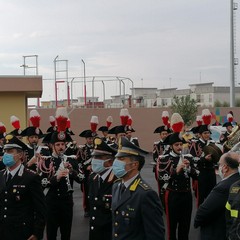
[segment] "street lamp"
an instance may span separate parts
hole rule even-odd
[[[86,76],[85,67],[85,63],[83,59],[81,59],[82,62],[84,66],[84,98],[85,108],[87,103],[86,100]]]

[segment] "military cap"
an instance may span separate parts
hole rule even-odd
[[[163,144],[167,145],[171,145],[177,142],[179,142],[186,143],[186,142],[182,136],[182,134],[177,132],[175,132],[167,136],[163,143]]]
[[[117,154],[117,149],[111,147],[105,142],[101,139],[101,138],[98,137],[94,138],[94,147],[93,151],[91,155],[94,156],[106,155],[110,155],[115,156],[116,152]]]
[[[118,151],[116,155],[116,157],[123,157],[131,155],[138,156],[142,157],[143,159],[148,153],[148,152],[138,147],[127,139],[126,137],[121,137],[120,139],[119,137],[118,147]]]
[[[15,129],[8,134],[11,134],[15,136],[23,136],[21,135],[22,131],[21,129]]]
[[[165,131],[168,131],[166,132],[171,133],[171,130],[166,126],[165,125],[157,127],[154,131],[154,133],[161,133]]]
[[[43,133],[40,128],[31,126],[29,127],[28,127],[21,132],[21,136],[26,137],[26,136],[30,137],[28,136],[33,136],[35,135],[39,137],[40,138],[44,137],[43,136]]]
[[[42,142],[45,143],[53,143],[51,144],[58,142],[71,142],[72,140],[71,136],[65,131],[66,132],[60,131],[62,132],[53,131],[55,132],[51,132],[47,134],[46,135],[43,139]]]
[[[116,126],[110,129],[108,133],[111,134],[112,134],[126,133],[126,130],[124,125],[118,125],[120,126]]]
[[[18,149],[26,150],[28,149],[27,145],[20,140],[15,136],[13,134],[9,134],[7,135],[6,135],[4,143],[4,150],[7,149],[17,148]]]
[[[98,131],[107,132],[109,130],[107,126],[102,126],[98,128]]]
[[[191,128],[191,132],[194,134],[198,133],[199,129],[201,125],[197,126]]]
[[[78,135],[81,137],[87,138],[90,137],[95,137],[97,134],[91,130],[85,130]]]
[[[227,122],[223,124],[223,127],[229,127],[229,126],[233,127],[234,126],[230,123],[232,122]]]
[[[199,134],[202,134],[204,132],[209,131],[211,135],[211,132],[208,124],[204,124],[206,125],[200,125],[198,131]]]
[[[126,125],[125,128],[125,132],[135,132],[135,131],[132,127],[131,125]]]
[[[69,128],[67,128],[66,131],[69,135],[75,135],[71,129]]]

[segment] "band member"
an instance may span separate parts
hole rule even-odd
[[[170,145],[165,144],[164,141],[171,131],[170,130],[167,126],[161,126],[157,128],[156,128],[154,132],[155,133],[159,133],[159,141],[155,142],[154,141],[153,150],[153,160],[154,162],[153,171],[155,174],[155,178],[158,184],[158,192],[161,199],[162,201],[163,197],[162,193],[163,194],[161,190],[163,186],[160,184],[162,184],[160,179],[159,181],[159,177],[158,160],[159,157],[168,153],[170,149],[169,146]]]
[[[42,239],[46,218],[46,204],[40,181],[40,177],[32,171],[24,167],[23,163],[24,159],[24,152],[27,148],[27,146],[15,136],[8,134],[5,139],[3,162],[6,166],[6,169],[0,172],[0,238],[4,240],[24,240],[29,239],[33,240]]]
[[[28,141],[27,148],[28,146],[26,153],[26,166],[31,169],[35,171],[37,170],[37,154],[48,156],[50,155],[50,152],[47,146],[41,146],[39,145],[39,141],[43,136],[43,134],[40,128],[40,117],[39,113],[35,110],[30,111],[30,119],[29,119],[33,126],[28,127],[22,131],[21,135],[27,138],[27,143]]]
[[[103,142],[104,140],[107,144],[111,144],[112,142],[108,135],[108,132],[111,125],[113,121],[113,120],[112,116],[108,116],[107,120],[106,121],[106,126],[102,126],[98,128],[99,129],[97,130],[102,132],[102,136]]]
[[[131,142],[137,146],[139,147],[139,142],[137,137],[132,137],[132,133],[136,131],[131,127],[133,126],[129,125],[126,125],[125,128],[126,138]]]
[[[147,152],[139,148],[124,137],[121,137],[118,146],[119,146],[117,154],[113,164],[113,173],[120,179],[114,183],[112,193],[113,234],[111,239],[118,239],[122,240],[129,239],[133,240],[146,239],[165,239],[164,226],[162,216],[163,210],[157,193],[144,181],[140,175],[140,172],[145,162],[145,156]]]
[[[164,182],[163,187],[165,191],[164,197],[165,203],[165,208],[167,221],[168,231],[168,240],[183,239],[188,239],[190,227],[192,208],[191,178],[196,179],[198,175],[198,171],[194,168],[192,155],[182,153],[183,149],[183,144],[185,141],[182,137],[181,131],[184,125],[184,123],[181,117],[178,113],[174,113],[171,118],[171,126],[174,132],[167,137],[164,142],[170,146],[171,150],[169,154],[164,155],[160,157],[159,162],[159,175],[160,179]]]
[[[39,163],[39,169],[41,170],[42,184],[45,189],[44,191],[46,195],[47,209],[47,226],[46,230],[47,234],[47,240],[56,239],[57,237],[58,228],[60,227],[61,239],[67,240],[71,240],[71,232],[73,213],[73,195],[72,182],[75,181],[81,184],[82,176],[78,170],[78,165],[76,159],[71,158],[65,155],[64,152],[66,148],[65,142],[69,142],[72,141],[71,137],[66,131],[67,113],[65,108],[58,108],[56,114],[56,119],[59,131],[47,134],[44,139],[45,142],[49,142],[52,146],[53,152],[51,157],[41,158],[43,159],[42,163]]]
[[[89,176],[92,170],[91,166],[91,162],[93,147],[93,140],[96,135],[96,133],[91,130],[85,130],[79,134],[79,136],[85,138],[86,142],[84,145],[80,145],[79,147],[78,160],[80,167],[81,168],[83,172],[85,177],[82,183],[81,184],[81,189],[83,193],[83,201],[84,217],[89,217],[89,211],[90,209],[88,196],[89,188]]]
[[[89,240],[112,240],[112,216],[111,209],[112,191],[112,187],[113,183],[116,178],[112,172],[112,164],[117,150],[110,147],[104,142],[102,138],[95,137],[94,142],[94,149],[92,153],[92,169],[93,173],[89,176],[89,192],[90,214],[90,219]]]
[[[200,138],[196,141],[195,146],[195,151],[192,150],[190,153],[194,156],[195,161],[197,157],[197,168],[200,172],[198,177],[197,190],[197,206],[199,206],[204,200],[208,195],[216,184],[216,180],[215,167],[216,163],[218,162],[221,155],[221,152],[219,148],[215,146],[214,142],[210,140],[211,131],[209,129],[209,125],[211,121],[211,114],[209,110],[204,108],[202,116],[204,124],[204,125],[199,126],[198,131]],[[220,152],[218,159],[215,158],[212,154],[207,152],[203,150],[207,148],[215,148],[214,152]]]

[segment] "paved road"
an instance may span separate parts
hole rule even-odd
[[[82,207],[82,194],[78,184],[75,184],[74,189],[75,189],[74,194],[74,213],[72,231],[71,240],[88,240],[88,218],[84,218],[83,214],[84,214]],[[153,189],[157,191],[157,186],[152,170],[152,166],[150,165],[151,159],[150,157],[146,162],[141,174],[144,179],[151,185]],[[193,222],[191,225],[189,240],[197,240],[198,238],[198,230],[194,229],[193,226]],[[194,208],[192,214],[192,221],[193,219],[196,211],[195,204],[195,200],[193,196],[193,206]],[[165,215],[164,218],[165,220]]]

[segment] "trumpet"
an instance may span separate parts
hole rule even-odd
[[[69,170],[69,169],[65,167],[65,166],[67,162],[66,159],[67,161],[67,159],[63,153],[60,153],[59,157],[61,158],[61,162],[58,169],[56,173],[57,176],[59,172],[59,171],[66,170],[66,169]],[[67,187],[67,192],[69,193],[73,192],[73,190],[70,182],[69,173],[68,173],[66,177],[65,176]]]

